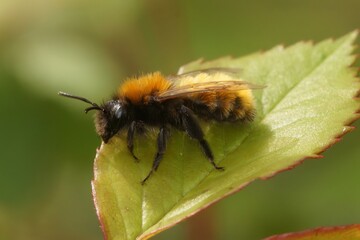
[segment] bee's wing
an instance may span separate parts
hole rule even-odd
[[[157,98],[160,101],[181,97],[184,97],[196,93],[223,91],[237,91],[251,89],[260,89],[266,87],[264,86],[256,85],[251,83],[239,80],[227,80],[225,81],[215,81],[203,82],[188,84],[182,86],[174,85],[166,91],[163,92],[158,95]]]
[[[241,69],[239,68],[229,68],[217,67],[215,68],[210,68],[197,70],[183,73],[182,74],[174,75],[167,76],[167,79],[171,81],[175,82],[184,78],[185,77],[194,77],[202,73],[205,73],[209,75],[212,75],[216,73],[223,73],[230,76],[234,76],[239,77],[239,76],[241,73]]]

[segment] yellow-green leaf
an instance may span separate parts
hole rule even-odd
[[[127,151],[125,134],[121,133],[119,137],[115,137],[107,144],[102,144],[95,159],[95,177],[93,183],[94,200],[103,231],[107,239],[145,239],[181,221],[222,198],[237,191],[254,180],[266,178],[298,164],[302,159],[322,157],[318,154],[337,140],[337,138],[350,130],[348,124],[360,116],[356,112],[360,107],[360,103],[354,97],[360,88],[360,84],[353,69],[349,68],[355,58],[352,53],[357,32],[353,32],[335,41],[327,40],[315,45],[307,42],[301,42],[287,48],[278,46],[264,53],[258,53],[235,59],[227,57],[208,62],[196,61],[182,67],[179,72],[215,67],[240,68],[243,80],[267,86],[264,90],[255,90],[257,113],[256,120],[252,124],[202,123],[206,136],[215,154],[216,162],[227,169],[222,172],[214,170],[202,153],[196,141],[173,129],[166,154],[157,171],[143,187],[140,183],[150,170],[155,152],[156,139],[155,135],[138,136],[135,143],[136,155],[142,160],[137,164]]]

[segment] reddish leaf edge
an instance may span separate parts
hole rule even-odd
[[[303,237],[315,237],[328,234],[340,232],[343,232],[351,230],[357,230],[357,234],[356,239],[360,239],[360,224],[352,224],[350,225],[341,226],[325,227],[321,227],[313,229],[290,233],[286,233],[278,235],[271,236],[264,239],[262,240],[285,240],[296,239],[300,239]]]
[[[291,170],[300,165],[306,160],[311,159],[320,159],[325,157],[321,154],[338,142],[342,140],[344,135],[356,129],[356,127],[351,125],[357,120],[360,119],[360,107],[353,113],[353,117],[348,119],[344,124],[344,128],[342,132],[336,135],[331,139],[329,140],[329,144],[322,147],[322,149],[310,156],[306,156],[296,161],[292,164],[287,167],[266,175],[253,180],[249,182],[243,184],[233,189],[219,198],[207,204],[183,218],[179,220],[150,232],[144,235],[140,235],[135,239],[140,240],[146,240],[159,233],[174,226],[179,223],[186,220],[191,217],[203,210],[223,199],[231,195],[236,193],[241,190],[245,187],[254,182],[258,179],[263,180],[267,180],[275,176],[280,173]],[[96,155],[94,161],[94,178],[91,182],[93,200],[96,212],[100,225],[103,234],[104,240],[108,239],[102,215],[97,202],[96,197],[95,183],[97,179],[97,164],[98,154],[101,150],[104,144],[103,141],[100,147],[96,149]],[[360,82],[360,80],[358,76],[360,68],[353,65],[360,54],[352,54],[353,59],[353,63],[348,66],[348,70],[353,71],[353,76],[354,82]],[[358,91],[352,98],[356,101],[360,102],[360,88]],[[314,46],[316,43],[312,41],[301,41],[299,42],[309,43]],[[259,51],[252,54],[261,54],[266,51],[261,50]],[[357,51],[357,45],[353,44],[354,47],[353,52]],[[236,59],[232,56],[225,56],[224,58]],[[199,59],[194,62],[204,62],[204,59]],[[330,41],[334,41],[336,38],[329,38]],[[360,31],[356,30],[357,36]],[[277,45],[285,48],[284,45]],[[335,228],[342,228],[340,227],[332,227]]]
[[[102,215],[98,206],[98,204],[96,196],[95,181],[96,183],[97,176],[96,171],[97,173],[97,161],[99,153],[103,147],[104,143],[105,142],[101,142],[101,146],[100,147],[96,149],[96,153],[94,161],[94,166],[93,164],[94,170],[93,168],[94,174],[94,178],[91,182],[92,196],[96,213],[98,220],[100,224],[100,228],[102,232],[103,236],[103,239],[106,240],[108,239],[107,234],[108,233],[104,230],[106,229],[104,223]]]

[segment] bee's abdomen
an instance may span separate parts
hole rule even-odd
[[[201,118],[209,120],[224,121],[252,121],[255,116],[255,109],[252,95],[251,90],[240,90],[242,91],[235,92],[223,91],[194,94],[187,99],[185,103],[195,114]]]

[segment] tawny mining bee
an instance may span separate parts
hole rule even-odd
[[[197,117],[206,120],[214,120],[218,122],[239,122],[252,121],[255,116],[255,107],[251,89],[263,88],[241,80],[235,76],[236,70],[225,68],[212,68],[166,77],[157,72],[126,80],[118,89],[117,94],[110,100],[100,105],[92,102],[85,98],[60,92],[59,95],[80,100],[92,105],[84,110],[86,111],[97,110],[95,121],[96,130],[105,144],[122,129],[127,128],[127,146],[133,157],[138,160],[133,151],[135,134],[143,132],[145,127],[154,127],[159,128],[157,139],[157,152],[154,158],[152,168],[142,182],[143,185],[155,170],[156,171],[165,152],[171,126],[183,132],[184,130],[192,138],[197,140],[202,150],[215,169],[220,170],[224,169],[216,164],[210,147],[198,122]]]

